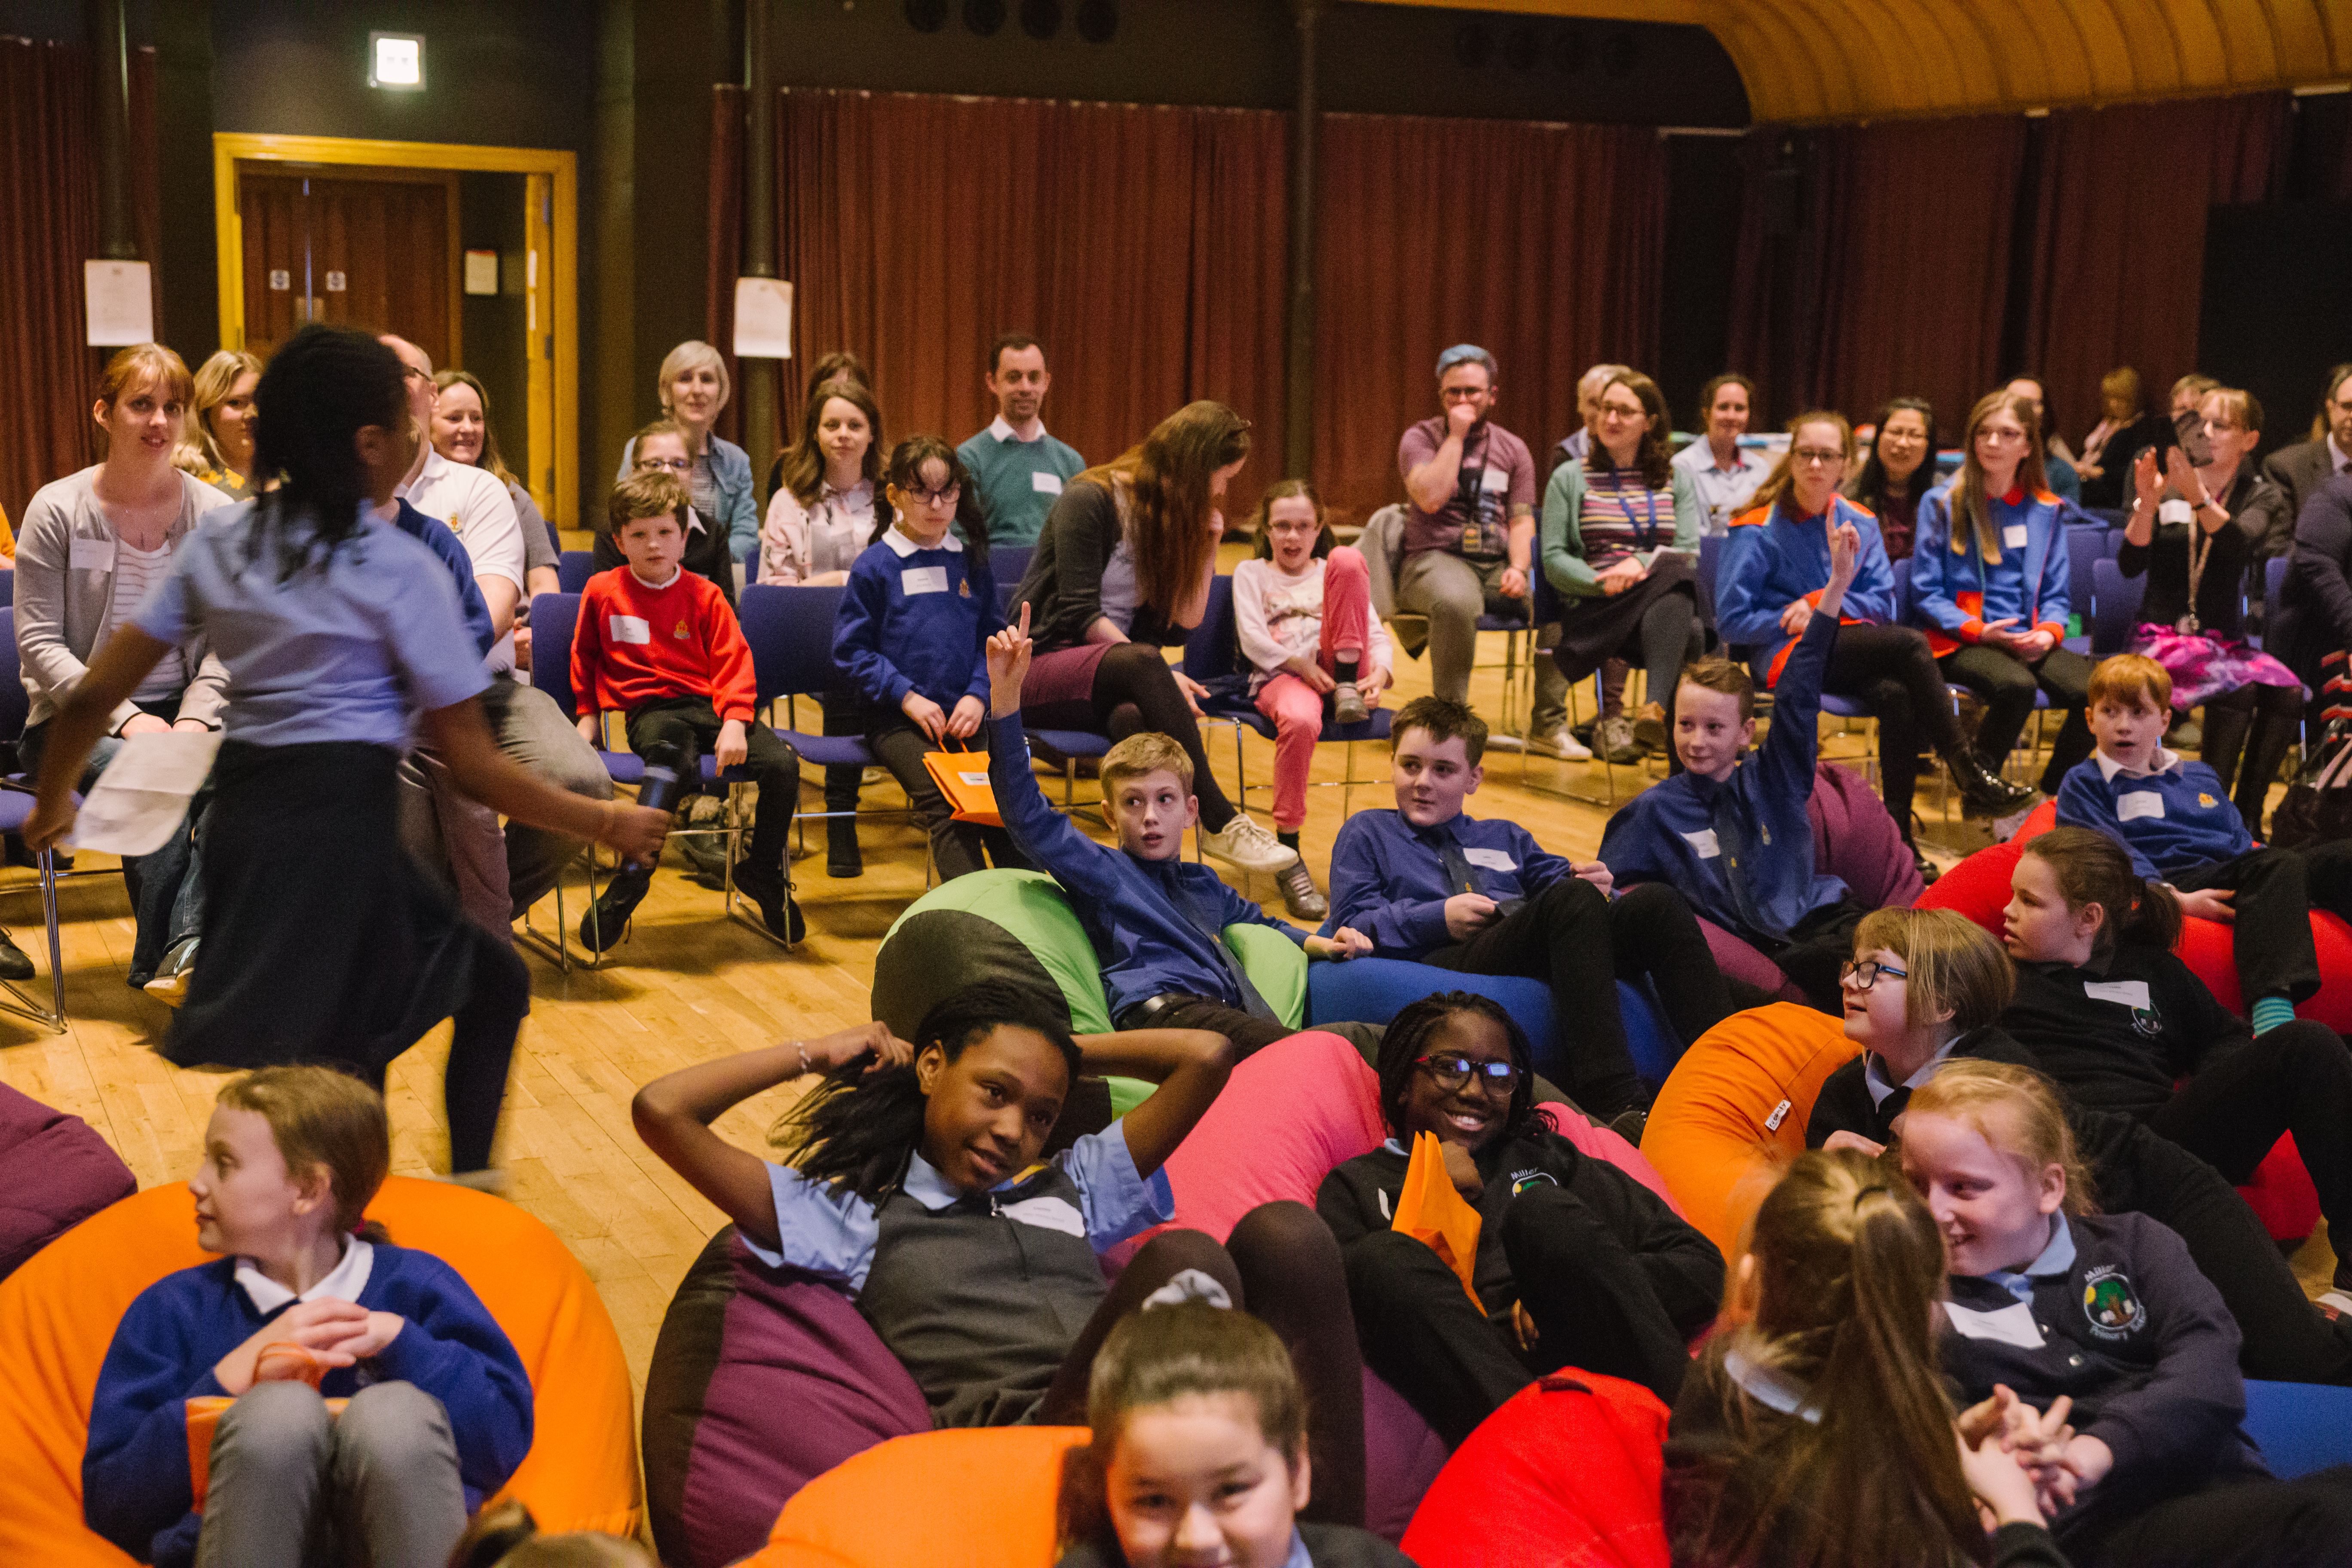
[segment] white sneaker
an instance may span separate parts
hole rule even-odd
[[[1576,740],[1567,727],[1563,726],[1549,733],[1541,733],[1530,737],[1528,749],[1537,754],[1574,762],[1591,761],[1594,755],[1591,749]]]
[[[1223,831],[1212,834],[1204,826],[1197,829],[1201,852],[1246,871],[1280,872],[1300,859],[1297,852],[1282,845],[1274,835],[1254,822],[1245,813],[1236,813]]]

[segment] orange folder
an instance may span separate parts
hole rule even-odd
[[[988,754],[985,751],[961,750],[925,752],[923,763],[951,807],[952,820],[992,826],[1003,826],[988,774]]]
[[[1456,1274],[1473,1302],[1485,1310],[1472,1284],[1483,1217],[1460,1194],[1446,1173],[1440,1140],[1432,1132],[1417,1134],[1391,1228],[1423,1241]]]

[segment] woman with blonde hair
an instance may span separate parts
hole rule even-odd
[[[252,416],[254,395],[263,366],[259,357],[245,350],[220,349],[194,374],[190,434],[175,454],[175,462],[199,479],[239,501],[257,493],[262,477],[253,474],[254,432]]]
[[[1948,683],[1972,689],[1986,704],[1974,745],[1988,770],[1998,773],[2035,708],[2037,690],[2066,716],[2038,787],[2052,796],[2068,770],[2089,755],[2094,744],[2084,713],[2093,661],[2063,647],[2071,613],[2064,506],[2045,479],[2038,406],[2034,400],[2005,389],[1980,398],[1965,423],[1963,466],[1948,485],[1931,492],[1920,505],[1912,571],[1912,622],[1926,630]]]
[[[1031,605],[1036,653],[1024,686],[1022,718],[1032,728],[1080,730],[1106,734],[1115,741],[1147,731],[1169,734],[1192,762],[1202,851],[1245,870],[1282,873],[1299,858],[1223,795],[1202,748],[1198,723],[1203,689],[1170,667],[1160,649],[1182,642],[1204,613],[1224,521],[1219,504],[1250,453],[1250,423],[1223,403],[1194,401],[1160,422],[1139,444],[1070,480],[1051,512],[1012,604]]]
[[[760,524],[750,460],[742,447],[717,435],[713,427],[731,397],[731,383],[723,356],[708,342],[690,339],[672,348],[658,369],[656,386],[662,410],[685,433],[691,467],[686,476],[696,511],[725,532],[730,558],[739,561],[759,541]],[[626,479],[635,470],[634,440],[625,446],[615,479]]]

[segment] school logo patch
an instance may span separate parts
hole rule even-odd
[[[2137,1007],[2132,1010],[2132,1024],[2136,1032],[2149,1039],[2159,1039],[2165,1031],[2161,1014],[2152,1007]]]
[[[673,634],[674,637],[680,640],[689,640],[691,636],[690,630],[688,623],[685,619],[680,619],[677,625]]]
[[[2116,1266],[2108,1265],[2096,1267],[2086,1274],[2084,1293],[2084,1309],[2091,1331],[2104,1340],[2117,1341],[2126,1338],[2146,1322],[2146,1310],[2127,1276]]]
[[[958,589],[959,595],[967,599],[971,597],[971,586],[968,580],[959,581]]]
[[[1515,1173],[1512,1178],[1511,1193],[1516,1195],[1538,1185],[1558,1185],[1556,1179],[1549,1173],[1538,1170],[1529,1170]]]
[[[2215,806],[2217,803],[2215,798],[2210,793],[2200,792],[2199,798],[2199,804],[2201,808],[2210,809]]]

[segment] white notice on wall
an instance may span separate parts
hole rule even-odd
[[[149,264],[138,261],[89,260],[84,263],[88,345],[101,347],[116,347],[152,342],[154,336],[152,288]]]
[[[470,296],[488,296],[497,294],[499,288],[499,253],[494,249],[468,249],[464,254],[464,292]]]
[[[734,322],[734,351],[739,357],[791,359],[792,355],[793,285],[778,279],[747,278],[737,279]]]

